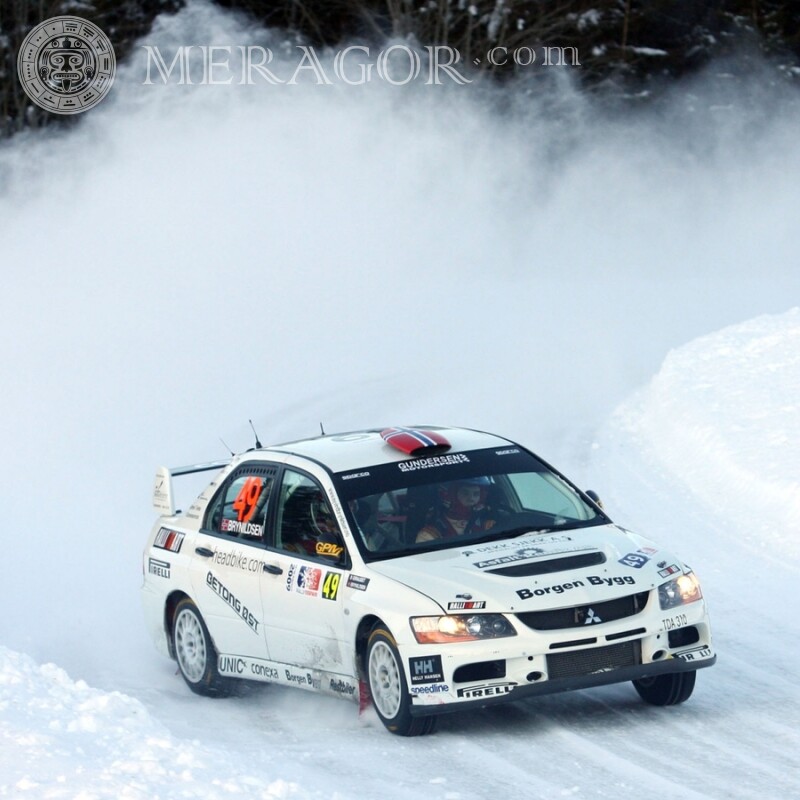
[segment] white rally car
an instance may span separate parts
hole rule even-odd
[[[586,494],[522,446],[498,436],[470,430],[424,426],[330,435],[249,451],[224,462],[158,470],[153,498],[159,516],[145,547],[143,597],[146,623],[160,651],[176,660],[188,687],[201,695],[225,695],[237,686],[236,679],[271,682],[373,703],[381,722],[394,734],[415,735],[432,732],[438,713],[561,691],[631,680],[644,701],[659,705],[682,703],[692,694],[697,670],[715,663],[706,605],[696,576],[676,555],[612,523],[593,494]],[[214,469],[219,473],[185,512],[175,510],[172,476]]]

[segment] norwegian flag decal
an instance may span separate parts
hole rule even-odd
[[[409,455],[420,455],[447,451],[452,445],[440,434],[435,432],[401,427],[394,427],[383,430],[380,435],[388,444]]]

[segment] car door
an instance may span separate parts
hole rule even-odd
[[[347,556],[340,531],[326,493],[314,477],[300,469],[285,467],[275,501],[274,536],[267,559],[267,569],[262,578],[262,599],[266,635],[272,660],[332,672],[347,672],[344,666],[352,663],[351,648],[345,644],[342,596],[347,574]]]
[[[192,584],[196,601],[205,620],[219,653],[264,659],[269,657],[264,625],[260,586],[265,562],[265,541],[278,467],[262,463],[246,463],[236,468],[226,479],[210,502],[196,541],[191,566]]]

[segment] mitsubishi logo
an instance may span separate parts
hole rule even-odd
[[[586,612],[586,618],[584,624],[602,623],[602,619],[597,615],[591,607]]]

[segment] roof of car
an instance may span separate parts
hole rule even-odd
[[[344,472],[364,467],[416,458],[423,458],[432,454],[423,450],[412,456],[385,441],[380,434],[385,428],[363,430],[320,436],[267,447],[257,452],[266,455],[271,452],[290,453],[317,461],[333,472]],[[434,431],[445,437],[451,446],[444,454],[455,453],[491,447],[502,447],[514,442],[493,434],[461,428],[444,427],[429,425],[415,425],[405,427],[412,431]]]

